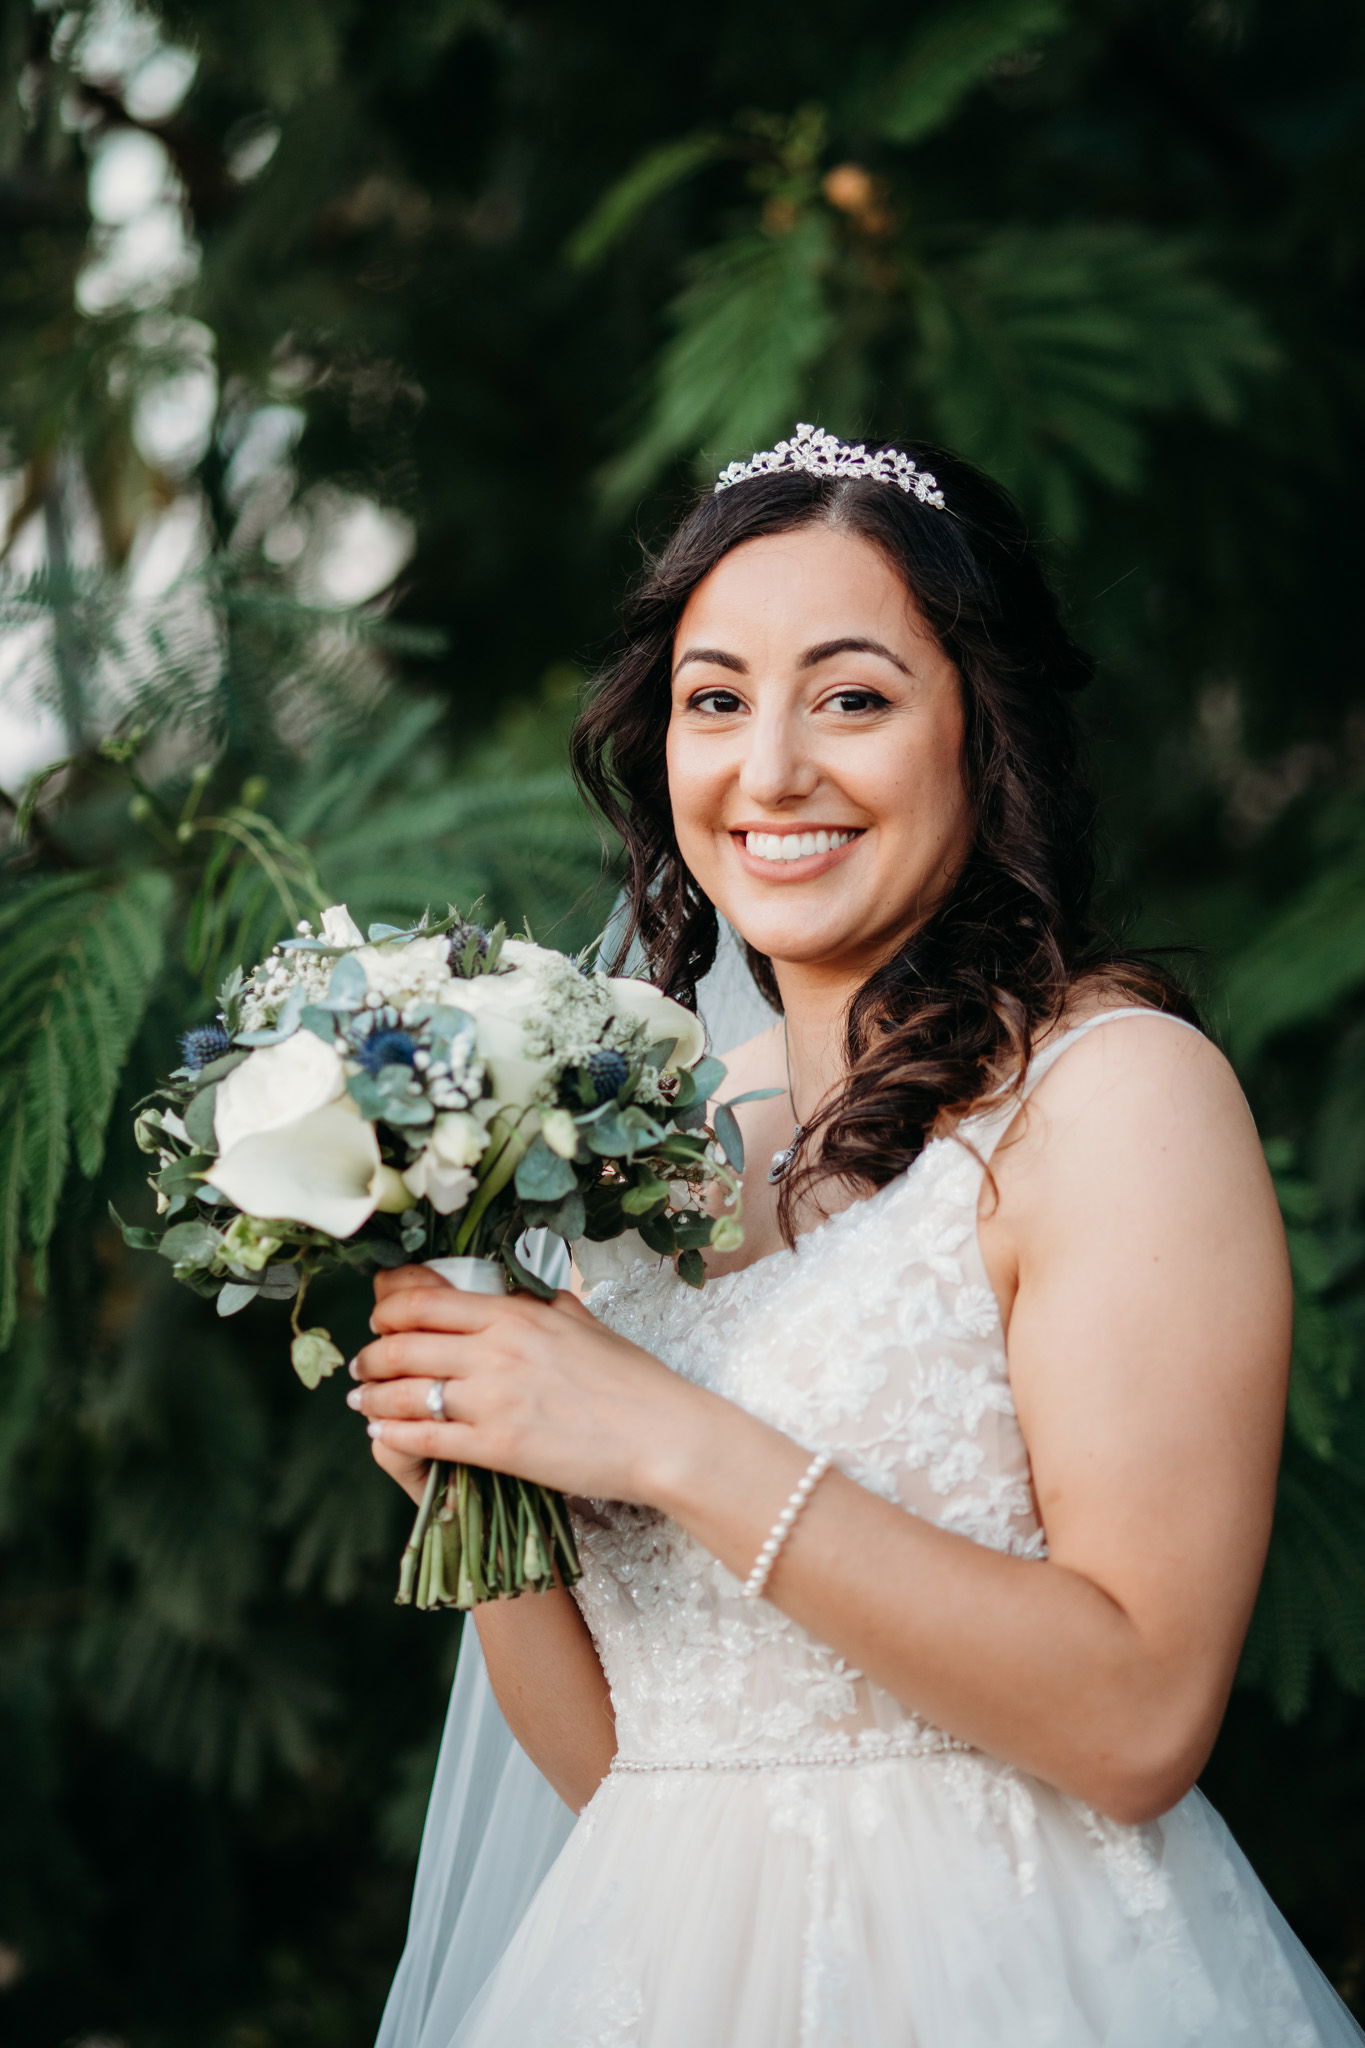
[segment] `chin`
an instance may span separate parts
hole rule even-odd
[[[747,924],[732,915],[728,918],[743,941],[778,966],[785,964],[796,966],[834,965],[846,959],[851,948],[847,932],[829,933],[812,933],[809,928],[794,931],[788,926],[773,929],[753,920]]]

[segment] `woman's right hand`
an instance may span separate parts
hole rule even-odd
[[[411,1456],[378,1439],[371,1439],[372,1454],[377,1465],[400,1485],[418,1505],[421,1501],[429,1470],[429,1460]],[[434,1272],[422,1266],[406,1266],[396,1269],[381,1269],[373,1276],[376,1303],[400,1286],[407,1288],[419,1285],[443,1287],[447,1284]]]

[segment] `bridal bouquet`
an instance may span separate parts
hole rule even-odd
[[[702,1246],[738,1246],[740,1140],[730,1104],[707,1125],[707,1103],[726,1070],[707,1055],[698,1018],[642,980],[593,972],[580,961],[449,914],[405,929],[374,923],[363,936],[343,904],[322,912],[320,933],[307,922],[248,973],[237,966],[221,988],[219,1021],[184,1034],[181,1065],[136,1107],[135,1139],[155,1158],[156,1227],[119,1225],[130,1245],[159,1252],[179,1278],[231,1316],[259,1298],[291,1300],[293,1369],[312,1388],[343,1361],[327,1329],[300,1321],[310,1279],[345,1265],[369,1272],[418,1258],[442,1267],[456,1284],[550,1294],[518,1248],[528,1228],[554,1232],[587,1264],[592,1249],[636,1232],[644,1247],[674,1259],[683,1280],[703,1284]],[[456,1607],[576,1580],[581,1570],[562,1498],[545,1487],[475,1468],[434,1465],[400,1569],[399,1602]]]

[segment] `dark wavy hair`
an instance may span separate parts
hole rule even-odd
[[[867,1190],[891,1181],[917,1156],[941,1119],[950,1124],[1016,1088],[1037,1034],[1058,1022],[1079,982],[1100,982],[1127,998],[1197,1022],[1189,996],[1146,952],[1117,948],[1094,924],[1095,809],[1080,759],[1074,698],[1094,666],[1066,629],[1019,510],[1005,490],[945,448],[907,441],[895,445],[937,478],[948,508],[942,511],[885,482],[787,472],[761,475],[702,498],[647,567],[626,605],[624,645],[593,688],[572,734],[572,760],[583,791],[625,843],[627,914],[616,967],[637,936],[655,981],[689,1005],[718,945],[717,914],[682,863],[673,830],[665,764],[674,632],[691,593],[730,550],[751,539],[821,525],[860,536],[878,548],[904,583],[959,675],[965,715],[963,774],[976,825],[970,855],[944,897],[858,989],[846,1015],[848,1074],[842,1090],[808,1126],[795,1169],[784,1178],[778,1218],[789,1242],[798,1196],[826,1177]],[[781,1008],[770,960],[745,947],[758,987]]]

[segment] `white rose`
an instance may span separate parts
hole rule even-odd
[[[464,1111],[438,1116],[430,1140],[418,1159],[404,1169],[404,1179],[415,1195],[427,1199],[440,1214],[447,1215],[465,1207],[478,1182],[469,1169],[479,1161],[488,1143],[487,1133],[479,1120]]]
[[[247,1137],[289,1124],[345,1094],[346,1067],[336,1049],[309,1031],[300,1030],[276,1045],[257,1048],[218,1085],[214,1116],[215,1136],[220,1152],[226,1153]]]
[[[365,937],[343,904],[331,906],[323,910],[321,918],[321,934],[327,945],[340,947],[361,946]]]
[[[526,1056],[523,1026],[543,1010],[544,996],[539,977],[528,968],[518,968],[506,974],[485,975],[453,983],[443,999],[466,1012],[474,1020],[478,1053],[486,1065],[494,1094],[499,1103],[513,1110],[526,1109],[535,1099],[547,1075],[552,1071],[552,1062]]]
[[[699,1018],[646,981],[632,977],[610,977],[608,984],[618,1011],[645,1024],[648,1042],[674,1040],[674,1047],[665,1064],[667,1069],[691,1068],[705,1053],[705,1032]]]

